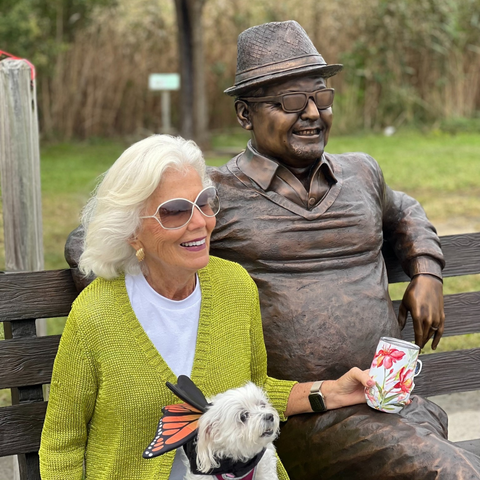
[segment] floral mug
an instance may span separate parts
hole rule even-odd
[[[375,386],[365,388],[365,394],[368,405],[373,408],[384,412],[393,413],[398,413],[406,404],[414,387],[414,377],[420,373],[422,366],[422,362],[418,358],[420,348],[416,345],[399,339],[387,337],[382,337],[379,342],[370,369],[370,375],[375,382]]]

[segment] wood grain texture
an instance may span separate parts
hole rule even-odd
[[[440,238],[446,261],[446,267],[444,271],[444,276],[446,277],[467,275],[480,273],[480,232],[467,234],[444,236]]]
[[[480,332],[480,292],[469,292],[458,294],[448,295],[444,297],[445,316],[445,328],[443,336],[446,337]],[[402,332],[402,338],[408,341],[414,341],[414,333],[412,320],[409,314],[404,330]],[[398,316],[398,310],[400,301],[393,301],[394,308]]]
[[[16,273],[6,273],[0,274],[0,322],[20,320],[68,316],[73,301],[77,295],[76,289],[69,269],[48,271]]]
[[[30,338],[20,338],[9,340],[0,341],[0,364],[2,367],[0,370],[0,389],[24,386],[50,383],[53,365],[61,335]]]
[[[23,60],[6,59],[0,62],[0,135],[0,174],[3,208],[5,263],[6,269],[10,271],[27,271],[44,270],[41,197],[39,135],[36,94],[36,89],[32,88],[31,75],[31,67]]]
[[[475,274],[480,274],[480,232],[475,233],[454,235],[440,237],[442,248],[446,262],[446,266],[443,272],[443,277],[448,277]],[[399,263],[392,250],[388,245],[384,245],[383,252],[387,267],[389,283],[407,282],[411,279],[404,273]]]
[[[40,474],[39,461],[39,457],[37,452],[30,452],[32,453],[22,454],[17,456],[19,466],[19,470],[20,480],[41,480]]]
[[[423,363],[423,367],[422,371],[415,380],[415,394],[426,396],[431,396],[451,393],[480,390],[480,348],[474,349],[437,353],[419,356]]]
[[[0,408],[0,456],[6,456],[34,452],[38,451],[40,443],[40,438],[46,410],[47,402],[37,402],[35,403],[24,404]]]

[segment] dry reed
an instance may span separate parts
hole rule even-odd
[[[328,81],[337,91],[335,106],[336,132],[347,132],[364,128],[380,128],[414,122],[430,124],[454,117],[473,117],[480,109],[480,0],[338,0],[334,2],[322,0],[300,0],[249,2],[242,0],[208,0],[204,12],[205,61],[210,129],[217,129],[236,125],[232,101],[221,92],[233,83],[235,70],[236,40],[239,33],[250,26],[269,21],[296,20],[303,25],[326,60],[345,63],[345,72]],[[148,91],[147,80],[150,73],[173,72],[178,70],[175,16],[172,2],[168,0],[122,0],[117,8],[100,9],[91,24],[77,34],[71,47],[57,56],[51,78],[38,78],[42,129],[44,135],[64,138],[144,134],[161,130],[160,96]],[[178,124],[177,93],[172,100],[174,125]]]

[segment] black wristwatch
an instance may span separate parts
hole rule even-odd
[[[321,387],[324,381],[317,381],[311,387],[309,396],[309,400],[311,407],[314,412],[324,412],[327,410],[325,398],[321,392]]]

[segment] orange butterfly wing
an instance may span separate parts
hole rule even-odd
[[[195,436],[198,425],[198,421],[203,412],[186,403],[166,406],[162,409],[163,415],[159,422],[157,429],[157,433],[155,437],[143,454],[143,458],[152,458],[158,456],[181,446]]]

